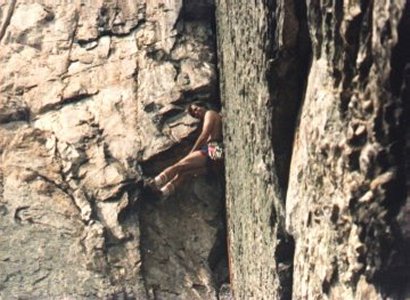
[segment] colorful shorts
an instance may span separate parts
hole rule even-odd
[[[203,155],[208,157],[212,160],[218,160],[223,158],[223,146],[221,142],[209,142],[208,144],[201,147],[200,150]]]

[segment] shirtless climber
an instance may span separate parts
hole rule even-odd
[[[202,130],[193,147],[189,154],[179,161],[166,169],[153,179],[148,181],[148,186],[162,196],[166,197],[172,194],[178,186],[180,186],[185,179],[191,177],[207,173],[207,168],[222,161],[223,154],[222,141],[222,120],[220,114],[213,110],[208,110],[204,107],[195,104],[191,104],[188,109],[189,114],[193,117],[203,121],[203,125]]]

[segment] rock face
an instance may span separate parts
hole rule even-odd
[[[377,299],[387,297],[398,299],[409,297],[409,170],[408,121],[409,111],[408,75],[410,46],[409,39],[410,1],[307,1],[307,11],[299,1],[261,1],[256,6],[239,1],[217,1],[217,16],[222,98],[225,115],[227,217],[232,289],[237,299],[342,299]],[[295,239],[295,253],[293,258],[291,236]],[[293,268],[293,281],[287,279],[283,271],[290,277]],[[311,63],[309,58],[310,46],[312,50]]]
[[[304,85],[303,77],[309,56],[309,45],[305,42],[307,35],[305,23],[302,17],[297,18],[297,13],[303,12],[304,6],[296,7],[292,0],[275,8],[273,1],[260,2],[255,8],[253,3],[234,1],[228,5],[223,1],[219,1],[217,17],[221,75],[221,97],[224,105],[226,153],[226,184],[227,212],[232,289],[236,299],[277,299],[290,297],[291,287],[293,248],[292,238],[285,232],[285,218],[284,202],[294,126]],[[277,9],[280,18],[276,18],[273,12]]]
[[[83,1],[13,0],[0,3],[0,230],[0,298],[105,299],[232,299],[231,290],[235,299],[401,299],[410,298],[410,130],[410,0],[313,1],[279,0],[249,1],[195,0]],[[185,113],[186,106],[197,99],[223,109],[226,168],[226,206],[224,200],[225,183],[221,174],[190,179],[173,197],[158,203],[144,191],[142,181],[183,157],[189,150],[201,124]],[[229,253],[229,286],[226,247]],[[224,224],[226,208],[227,231]]]
[[[223,188],[220,182],[201,179],[190,181],[192,187],[154,208],[141,194],[141,179],[158,171],[184,154],[198,123],[184,112],[186,105],[196,99],[213,102],[216,88],[214,36],[212,23],[213,5],[211,1],[87,1],[45,1],[10,1],[0,4],[0,148],[0,298],[43,297],[106,298],[111,297],[185,299],[215,299],[217,286],[226,280],[213,275],[226,273],[223,261]]]
[[[342,8],[319,2],[317,9],[309,12],[308,17],[311,33],[314,56],[308,79],[308,84],[294,145],[287,198],[287,226],[296,241],[294,277],[300,279],[294,282],[293,294],[296,298],[326,296],[330,297],[374,299],[384,296],[400,297],[408,294],[408,262],[403,261],[403,250],[408,249],[408,235],[397,219],[399,211],[409,217],[404,205],[406,201],[405,178],[410,175],[406,171],[405,139],[408,123],[408,97],[401,93],[404,65],[409,62],[410,46],[408,42],[409,2],[378,1],[373,3],[362,1],[356,4],[345,2]],[[322,16],[323,11],[334,11],[340,13]],[[399,30],[399,23],[401,18],[403,23]]]

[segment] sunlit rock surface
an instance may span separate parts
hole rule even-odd
[[[0,4],[0,188],[0,298],[39,297],[63,298],[68,297],[92,298],[123,297],[142,299],[159,297],[185,299],[216,298],[218,286],[227,278],[215,280],[214,271],[219,265],[220,274],[226,274],[226,266],[219,264],[222,249],[212,263],[208,259],[223,236],[223,186],[216,180],[206,183],[200,177],[186,184],[201,190],[181,193],[157,207],[146,208],[151,200],[141,196],[141,181],[144,176],[153,174],[185,153],[186,149],[178,144],[187,145],[198,125],[197,121],[185,113],[186,105],[197,99],[210,102],[215,101],[216,81],[213,23],[213,4],[209,1],[192,1],[184,4],[182,0],[166,1],[45,1],[10,1]],[[171,239],[173,235],[185,236],[186,242],[177,243]],[[143,170],[142,164],[155,165],[157,169]],[[166,280],[165,276],[179,280],[177,286]],[[150,258],[158,261],[153,270]],[[140,232],[148,234],[146,243]],[[158,229],[155,236],[151,228]]]

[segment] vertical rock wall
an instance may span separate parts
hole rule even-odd
[[[198,124],[184,112],[185,106],[196,99],[213,102],[216,89],[214,36],[212,27],[213,5],[211,1],[61,1],[2,1],[0,5],[0,193],[0,298],[97,298],[124,297],[142,299],[155,298],[155,289],[168,291],[161,296],[196,299],[216,297],[214,271],[221,256],[212,260],[223,224],[221,209],[223,195],[218,183],[198,180],[184,194],[155,210],[147,217],[140,191],[142,177],[157,171],[184,154],[184,148],[176,145],[187,145]],[[195,239],[196,243],[167,243],[167,239],[181,232],[182,223],[188,240]],[[162,259],[155,270],[147,256],[148,251],[154,252],[156,258],[168,255],[168,259]],[[162,281],[163,277],[176,278],[178,285]],[[156,170],[144,168],[148,165],[154,165]],[[157,159],[161,154],[169,160]],[[157,236],[150,231],[155,226]],[[149,247],[153,240],[155,249]]]
[[[304,87],[303,74],[308,63],[309,51],[307,33],[303,18],[298,18],[297,13],[304,8],[292,2],[261,1],[257,3],[241,1],[218,1],[217,13],[218,45],[221,91],[225,129],[224,134],[226,149],[226,187],[229,252],[232,290],[236,299],[290,299],[292,270],[293,244],[291,239],[284,230],[284,193],[286,189],[294,126]]]
[[[293,295],[295,299],[312,298],[376,299],[387,296],[400,297],[408,281],[408,265],[403,258],[405,246],[397,215],[405,201],[405,160],[404,145],[406,126],[404,118],[408,118],[408,98],[401,94],[403,72],[410,49],[408,43],[408,29],[402,29],[400,38],[398,29],[400,18],[409,18],[405,13],[405,1],[362,1],[355,3],[348,1],[329,3],[322,1],[312,1],[308,16],[314,54],[305,97],[294,145],[286,207],[288,228],[296,240],[294,268],[294,282]]]
[[[233,293],[239,299],[274,299],[289,297],[296,299],[376,299],[387,297],[398,299],[408,297],[409,268],[408,183],[408,132],[409,121],[408,68],[410,48],[409,43],[409,1],[306,1],[307,10],[299,1],[261,1],[256,4],[239,1],[219,1],[217,11],[222,99],[224,105],[227,185],[227,206],[230,261]],[[291,241],[282,227],[286,216],[286,230],[295,239],[295,255],[293,255]],[[290,275],[293,267],[293,283],[285,280],[281,270]],[[310,66],[309,55],[310,42],[312,49],[312,60]]]
[[[143,176],[153,175],[185,154],[194,136],[198,123],[184,112],[185,106],[198,98],[218,107],[216,84],[212,1],[46,1],[15,0],[0,4],[0,217],[0,298],[57,298],[218,299],[218,288],[226,279],[223,209],[223,186],[220,179],[194,178],[166,202],[152,203],[140,191]],[[409,215],[409,101],[410,1],[321,1],[221,1],[217,3],[217,18],[221,96],[223,108],[226,155],[226,187],[231,286],[236,299],[367,299],[408,297],[410,236]]]

